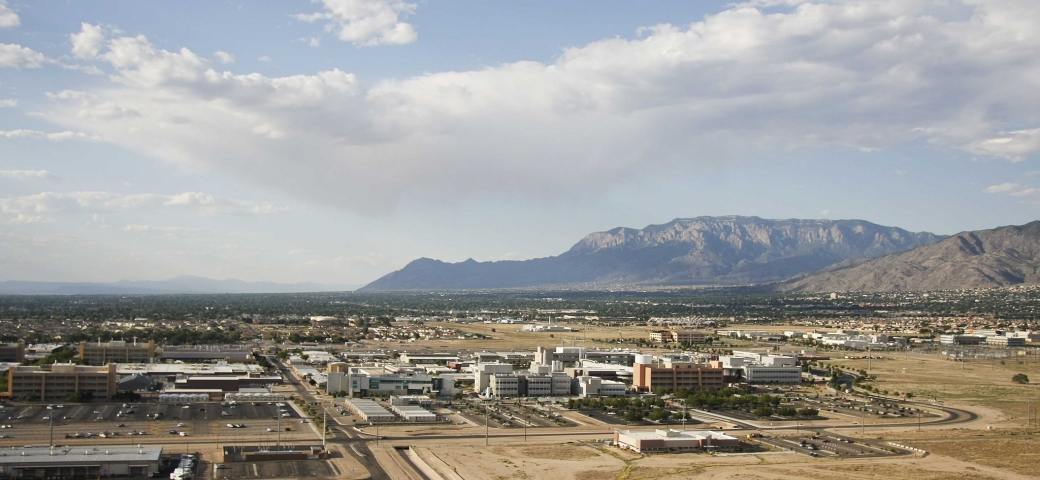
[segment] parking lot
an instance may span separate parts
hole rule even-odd
[[[784,450],[789,450],[811,456],[818,457],[842,458],[857,457],[880,457],[907,454],[903,451],[894,452],[892,447],[876,445],[856,439],[829,434],[814,434],[810,432],[806,435],[782,437],[765,437],[756,439],[762,443]]]
[[[269,402],[243,403],[224,406],[219,402],[184,405],[149,403],[111,403],[55,405],[13,406],[8,405],[0,410],[0,424],[58,423],[87,423],[94,422],[125,423],[157,420],[193,422],[206,420],[236,422],[232,420],[273,419],[280,415],[287,420],[300,417],[286,402],[285,412],[280,413],[278,405]]]

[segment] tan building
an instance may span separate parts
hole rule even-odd
[[[659,343],[704,343],[708,337],[705,332],[690,330],[662,330],[649,332],[649,338],[652,342]]]
[[[105,365],[109,363],[152,363],[155,353],[155,341],[139,342],[111,341],[106,343],[96,342],[80,342],[78,358],[86,365]]]
[[[16,343],[0,343],[0,362],[22,362],[25,358],[25,346],[24,342],[18,342]]]
[[[681,388],[720,388],[726,385],[723,374],[723,369],[704,364],[669,362],[655,363],[646,355],[636,355],[636,362],[633,366],[633,386],[639,392],[650,392],[657,386],[673,392]]]
[[[36,401],[61,400],[79,391],[91,391],[96,398],[108,398],[115,394],[117,382],[116,364],[101,366],[83,366],[70,364],[53,364],[41,366],[18,366],[8,369],[8,389],[5,396],[15,399],[24,399]]]

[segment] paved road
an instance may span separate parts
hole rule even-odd
[[[348,438],[344,439],[333,438],[327,441],[344,445],[343,451],[351,456],[368,470],[373,480],[392,480],[383,468],[376,462],[372,453],[366,444],[367,440],[356,437],[350,428],[337,429]],[[290,382],[299,397],[309,404],[318,403],[322,409],[327,408],[318,401],[312,393],[303,386],[302,381],[295,376],[281,361],[277,359],[276,364],[285,379]],[[330,412],[328,417],[335,417]]]

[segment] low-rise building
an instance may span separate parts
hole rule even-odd
[[[1026,337],[995,336],[986,337],[986,344],[992,346],[1015,347],[1024,347],[1026,344]]]
[[[494,374],[490,376],[490,385],[491,393],[494,397],[498,398],[515,397],[520,396],[520,376],[510,373],[508,374]]]
[[[395,415],[376,402],[368,399],[344,399],[344,406],[354,415],[365,421],[393,421]]]
[[[182,361],[187,363],[204,362],[217,362],[250,363],[255,362],[251,347],[238,345],[195,345],[193,346],[171,346],[163,347],[160,356],[163,360],[176,361]]]
[[[708,337],[707,333],[701,331],[689,330],[661,330],[649,332],[649,338],[652,342],[661,343],[704,343]]]
[[[725,386],[723,368],[708,364],[664,362],[654,363],[651,355],[636,355],[633,376],[633,387],[639,392],[649,392],[658,387],[674,392],[680,388],[701,388],[705,387],[718,388]]]
[[[46,446],[6,448],[0,458],[0,470],[6,478],[16,479],[73,478],[103,478],[125,476],[140,478],[156,476],[160,473],[162,450],[162,446],[109,446],[99,447],[93,446],[59,447],[53,448]]]
[[[740,445],[739,439],[718,432],[708,431],[683,431],[667,429],[658,429],[649,431],[615,430],[614,435],[614,445],[620,448],[631,450],[638,453],[703,451],[712,450],[730,451],[738,449]]]
[[[19,366],[8,369],[8,388],[6,396],[13,399],[22,399],[34,401],[61,400],[78,392],[92,392],[95,398],[107,399],[116,393],[117,383],[116,365],[93,366],[70,364],[52,364],[40,366]]]
[[[154,341],[149,340],[148,342],[141,342],[111,341],[106,343],[98,342],[80,342],[78,352],[78,357],[83,364],[97,366],[112,363],[151,363],[157,355]]]
[[[613,381],[591,376],[580,376],[575,378],[577,390],[577,394],[582,397],[615,396],[624,396],[627,392],[627,388],[625,384],[621,382]]]
[[[22,362],[26,358],[25,343],[20,341],[15,343],[0,343],[0,362]]]
[[[940,336],[940,344],[949,345],[979,345],[985,342],[986,337],[975,335],[967,335],[945,334]]]

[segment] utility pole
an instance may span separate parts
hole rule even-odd
[[[485,408],[485,446],[489,445],[489,423],[488,405],[487,401],[484,402]],[[550,321],[551,323],[551,316]]]
[[[277,423],[277,431],[276,448],[281,451],[280,440],[281,435],[282,431],[281,420],[282,417],[280,411],[279,413]]]
[[[326,450],[326,443],[327,421],[327,409],[326,411],[323,405],[323,413],[322,434],[322,438],[323,444],[322,442],[323,451]]]
[[[49,438],[49,444],[52,448],[54,447],[53,434],[54,427],[53,418],[54,414],[49,415],[49,424],[50,422],[49,431],[50,429]]]
[[[865,417],[866,407],[866,403],[865,401],[861,411],[861,431],[865,436]]]

